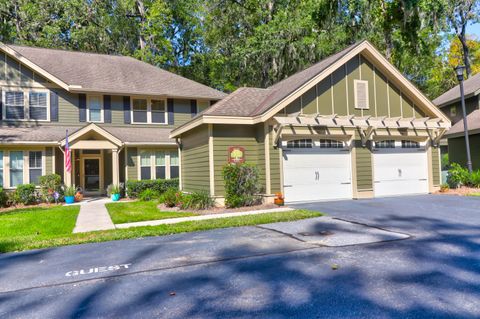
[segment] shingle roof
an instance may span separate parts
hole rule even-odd
[[[454,102],[460,98],[460,93],[459,84],[444,93],[432,101],[436,105],[440,107],[450,104],[450,102]],[[464,81],[464,92],[465,96],[469,96],[475,94],[476,91],[480,90],[480,73],[475,75]]]
[[[213,106],[205,111],[203,115],[238,116],[242,116],[247,117],[261,115],[276,104],[326,69],[349,52],[354,48],[364,42],[358,42],[333,55],[326,58],[310,67],[291,76],[265,89],[253,88],[240,88],[235,91]]]
[[[19,142],[58,142],[64,139],[66,134],[66,130],[68,129],[71,135],[83,127],[76,126],[43,125],[39,126],[23,127],[1,126],[0,129],[0,144]],[[171,128],[145,127],[114,127],[97,125],[119,139],[123,142],[130,143],[171,143],[175,141],[169,138]]]
[[[479,130],[480,128],[480,110],[476,110],[467,115],[467,124],[469,132],[475,130]],[[453,135],[459,134],[463,135],[464,129],[463,119],[451,127],[451,128],[446,134],[447,137]]]
[[[224,97],[224,93],[199,83],[130,57],[114,55],[108,55],[42,48],[13,45],[6,45],[11,49],[67,84],[74,86],[82,86],[77,90],[94,91],[108,93],[158,95],[177,97],[215,99],[220,99]]]

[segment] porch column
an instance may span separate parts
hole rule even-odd
[[[64,160],[63,164],[64,170],[64,182],[66,186],[72,186],[72,175],[74,171],[74,169],[73,164],[75,159],[74,155],[74,151],[72,152],[71,153],[71,169],[70,173],[68,172],[67,171],[65,163],[66,159],[65,152],[60,148],[62,150],[64,157],[63,155]]]
[[[119,158],[118,149],[113,149],[112,152],[112,181],[113,185],[119,185]]]

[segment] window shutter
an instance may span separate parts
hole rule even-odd
[[[58,104],[58,95],[56,92],[52,91],[50,91],[50,120],[53,122],[58,122],[59,105]]]
[[[193,117],[198,113],[197,104],[197,100],[192,100],[190,101],[191,107],[191,116]]]
[[[104,123],[110,123],[112,122],[111,113],[111,96],[109,95],[105,95],[103,96],[104,116]]]
[[[173,99],[169,99],[167,100],[168,116],[168,124],[170,125],[174,125],[174,101]]]
[[[86,95],[84,94],[79,94],[79,122],[86,122]]]
[[[130,104],[130,97],[128,96],[124,96],[123,99],[124,118],[124,123],[126,124],[130,124],[131,122]]]
[[[356,80],[355,83],[355,107],[361,109],[367,109],[369,108],[368,93],[368,83],[369,82],[365,81]]]

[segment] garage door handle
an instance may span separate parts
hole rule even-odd
[[[427,179],[425,178],[423,179],[419,179],[419,181],[427,181]]]
[[[284,185],[284,189],[286,187],[292,187],[292,185]]]
[[[351,184],[351,182],[344,182],[340,184],[344,185],[347,184]]]

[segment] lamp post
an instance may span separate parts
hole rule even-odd
[[[464,130],[467,158],[467,167],[470,173],[472,172],[472,164],[470,152],[469,137],[468,132],[467,117],[465,104],[464,91],[463,83],[465,66],[460,65],[455,68],[455,70],[459,83],[461,99],[461,103],[463,115]]]

